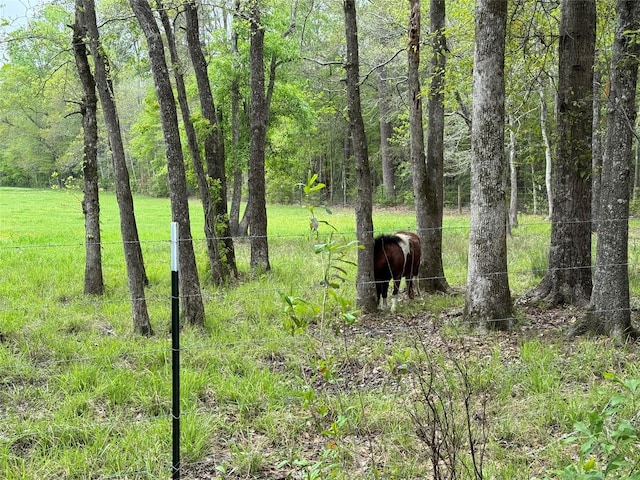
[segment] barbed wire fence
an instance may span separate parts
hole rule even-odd
[[[72,356],[68,358],[32,358],[29,363],[4,366],[0,363],[0,382],[5,389],[21,390],[20,378],[26,370],[40,372],[39,380],[46,385],[50,368],[101,362],[116,363],[124,358],[144,356],[164,356],[168,364],[179,366],[180,354],[193,354],[210,347],[203,345],[180,345],[179,338],[172,338],[170,343],[167,338],[149,348],[141,349],[137,344],[110,354]],[[172,423],[173,430],[171,459],[168,451],[165,460],[160,460],[161,470],[177,479],[185,467],[191,469],[208,464],[204,461],[181,463],[180,458],[180,439],[178,435],[180,418],[199,415],[198,408],[180,411],[180,397],[171,396],[172,410],[163,409],[155,416],[140,415],[126,420],[128,426],[151,424],[158,422]],[[16,313],[29,318],[39,319],[61,305],[46,303],[38,305],[14,303],[5,299],[0,302],[0,314]],[[48,251],[56,256],[71,249],[75,253],[84,249],[84,244],[71,242],[62,244],[34,245],[29,244],[0,246],[0,250],[14,249]],[[171,254],[172,292],[150,291],[146,299],[149,303],[171,305],[174,313],[180,296],[173,288],[174,282],[173,273],[178,271]],[[131,300],[127,298],[107,298],[101,299],[80,299],[75,301],[74,306],[101,309],[111,304],[117,306],[128,305]],[[99,474],[96,478],[110,479],[131,478],[142,478],[150,474],[149,469],[123,469],[117,472]],[[30,437],[40,432],[23,428],[11,438],[7,432],[0,433],[0,443],[19,444],[21,440],[30,441]],[[229,342],[216,348],[256,347],[275,340],[254,338],[246,341]],[[91,419],[91,427],[96,428],[117,429],[122,427],[122,420]],[[168,247],[178,242],[172,236],[172,240],[141,242],[147,246],[167,253]],[[215,301],[224,301],[225,291],[203,291],[203,300],[209,304]],[[462,290],[467,276],[462,272],[448,274],[449,282]],[[248,295],[269,292],[277,295],[283,288],[274,285],[271,289],[261,286],[259,291],[248,291]],[[630,274],[638,276],[638,259],[633,255],[628,265]],[[171,334],[180,335],[179,317],[171,316]],[[308,234],[278,235],[277,240],[287,241],[295,238],[302,239],[309,238]],[[180,370],[172,373],[173,393],[179,392]],[[74,430],[82,427],[66,424],[51,424],[52,430]],[[299,291],[310,292],[322,288],[317,284],[297,285]],[[532,270],[502,272],[501,274],[531,276]],[[450,232],[468,234],[468,227],[451,227]],[[639,251],[638,239],[631,239],[630,250]],[[540,224],[520,224],[519,230],[549,223],[540,221]],[[2,331],[0,324],[0,343],[6,343],[8,334]],[[11,407],[4,406],[2,417],[8,417],[11,413]],[[355,232],[345,231],[338,234],[351,238],[355,237]],[[105,242],[105,245],[121,247],[121,242]],[[264,408],[264,401],[256,401],[253,407]],[[299,401],[298,397],[293,396],[287,401],[294,402]],[[194,243],[203,243],[205,239],[194,239]],[[282,342],[291,342],[285,335]],[[460,320],[464,328],[470,326],[464,324],[464,320]],[[445,266],[448,253],[445,248]],[[5,398],[12,397],[9,392]],[[501,319],[508,322],[513,319]]]

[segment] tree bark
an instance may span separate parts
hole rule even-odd
[[[603,156],[602,149],[601,115],[602,103],[601,74],[599,68],[594,68],[593,95],[593,127],[592,150],[592,231],[597,232],[600,216],[600,198]]]
[[[251,116],[250,127],[251,131],[248,185],[250,201],[248,205],[249,231],[251,249],[250,264],[252,270],[270,271],[269,253],[267,235],[266,193],[265,178],[265,158],[267,111],[265,92],[264,53],[264,27],[261,22],[259,6],[257,0],[252,0],[249,11],[250,31],[251,95]]]
[[[186,323],[203,326],[205,316],[191,232],[185,169],[178,124],[177,111],[164,53],[164,47],[159,29],[150,6],[146,0],[129,0],[147,41],[149,57],[158,101],[160,106],[160,114],[167,159],[169,187],[172,215],[172,220],[179,225],[179,249],[181,309]]]
[[[552,219],[553,207],[553,194],[551,182],[552,158],[552,148],[547,129],[547,105],[542,87],[539,91],[540,103],[540,117],[541,133],[545,149],[545,184],[547,193],[548,205],[548,219]]]
[[[213,94],[210,86],[206,60],[201,45],[199,32],[200,32],[197,8],[195,1],[186,1],[185,5],[186,25],[186,35],[199,93],[202,115],[209,122],[210,131],[205,137],[204,144],[211,201],[213,213],[214,240],[219,244],[218,250],[218,267],[222,281],[230,277],[237,278],[237,270],[234,245],[230,230],[227,203],[227,186],[225,168],[225,161],[224,140],[221,127],[217,117]]]
[[[558,107],[558,132],[557,157],[552,177],[553,198],[552,229],[547,273],[540,284],[527,296],[548,306],[567,304],[587,306],[592,291],[591,260],[591,153],[593,103],[593,72],[595,45],[595,0],[563,0],[559,48]]]
[[[104,294],[104,282],[102,265],[101,246],[100,215],[97,150],[98,137],[97,114],[97,99],[95,82],[89,63],[85,41],[87,37],[82,0],[76,0],[75,17],[75,22],[72,26],[73,32],[73,45],[74,55],[79,76],[84,91],[81,108],[84,140],[83,163],[83,190],[84,194],[82,205],[85,222],[85,246],[86,254],[85,263],[84,294],[100,295]]]
[[[536,171],[535,167],[536,163],[532,157],[530,164],[530,168],[532,183],[532,194],[533,214],[536,215],[538,214],[538,195],[537,191],[538,189],[538,185],[535,179]]]
[[[225,279],[223,273],[220,256],[218,249],[218,240],[215,227],[215,216],[208,179],[204,170],[196,133],[191,116],[181,63],[178,54],[175,36],[168,15],[162,5],[158,1],[159,13],[165,34],[175,80],[177,94],[183,121],[184,128],[201,199],[204,217],[204,231],[207,248],[212,281],[214,285],[220,285]]]
[[[356,305],[364,313],[371,313],[377,310],[376,291],[375,287],[373,249],[374,245],[372,211],[372,186],[367,143],[361,108],[359,82],[359,54],[356,7],[355,0],[343,0],[343,5],[345,20],[346,48],[346,65],[345,63],[348,116],[355,160],[356,178],[358,192],[355,207],[357,240],[364,249],[358,249],[357,258],[358,263],[356,284],[357,292]]]
[[[503,0],[479,0],[476,7],[475,24],[476,39],[474,57],[473,90],[471,180],[471,206],[467,288],[465,302],[465,319],[483,330],[505,330],[511,327],[513,319],[513,308],[510,294],[507,269],[506,230],[506,207],[504,185],[504,173],[505,159],[504,142],[505,92],[504,63],[507,5]]]
[[[571,333],[589,333],[602,334],[623,340],[630,336],[637,338],[639,333],[631,326],[628,263],[628,228],[630,189],[630,173],[633,156],[633,143],[636,113],[636,92],[640,46],[635,35],[640,28],[640,3],[632,0],[618,0],[616,9],[617,15],[611,69],[610,91],[607,103],[607,123],[603,161],[600,206],[602,215],[598,230],[598,238],[596,252],[596,265],[591,303],[588,313]]]
[[[509,161],[510,183],[510,191],[508,221],[509,232],[510,230],[518,226],[518,218],[517,214],[518,200],[518,187],[517,182],[518,178],[517,174],[516,157],[516,121],[511,114],[509,116]]]
[[[419,74],[420,54],[421,0],[410,0],[410,13],[408,25],[408,79],[409,101],[410,147],[410,153],[416,217],[416,232],[421,240],[422,255],[418,278],[419,285],[421,290],[426,290],[426,282],[433,280],[426,272],[430,261],[427,240],[431,227],[428,198],[429,192],[429,182],[427,176],[426,158],[424,146],[423,110],[421,86]]]
[[[240,93],[238,79],[233,79],[231,86],[231,106],[232,142],[233,187],[230,211],[230,234],[237,237],[240,233],[240,212],[242,199],[243,177],[243,173],[238,152],[240,143],[240,122],[239,111]]]
[[[428,137],[426,157],[426,167],[425,230],[421,238],[422,257],[419,277],[423,278],[421,284],[425,292],[448,292],[449,288],[444,272],[442,257],[444,193],[444,97],[446,58],[447,52],[445,32],[445,25],[446,13],[444,0],[430,0],[430,30],[433,36],[431,62],[431,81],[428,99]],[[419,55],[418,49],[415,55]]]
[[[127,273],[128,286],[131,298],[134,331],[146,336],[153,334],[148,314],[144,288],[148,281],[145,270],[135,217],[125,153],[121,133],[118,114],[113,93],[112,84],[109,75],[109,62],[101,46],[96,19],[94,0],[84,0],[83,4],[90,49],[94,59],[94,66],[95,78],[111,149],[115,180],[116,196],[120,213],[120,223]]]
[[[237,237],[240,233],[240,212],[242,197],[243,175],[243,170],[240,164],[239,154],[240,134],[240,91],[239,80],[235,74],[230,87],[231,103],[232,153],[233,173],[233,187],[229,219],[230,234]],[[238,60],[239,56],[238,43],[238,35],[235,27],[232,27],[231,39],[232,43],[232,51],[234,62]],[[239,0],[235,1],[235,11],[238,12],[240,8]]]
[[[393,127],[390,118],[391,111],[389,103],[388,81],[385,76],[385,71],[384,67],[380,67],[377,72],[378,99],[380,134],[380,146],[382,170],[382,180],[385,200],[395,201],[395,167],[390,148],[390,141],[393,131]]]

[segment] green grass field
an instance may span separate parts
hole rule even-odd
[[[382,312],[348,321],[340,313],[353,308],[355,269],[348,269],[348,278],[323,305],[326,292],[320,284],[328,259],[314,253],[314,245],[326,241],[332,229],[321,223],[319,238],[309,234],[309,212],[301,206],[268,206],[271,272],[255,276],[248,270],[249,244],[236,240],[240,280],[219,289],[208,283],[200,204],[193,200],[191,216],[207,316],[204,330],[186,327],[181,331],[181,449],[184,478],[262,479],[435,479],[431,437],[444,440],[438,469],[444,470],[450,460],[461,478],[475,478],[467,433],[471,430],[476,454],[482,453],[481,469],[486,479],[589,478],[560,476],[553,473],[571,463],[593,461],[595,470],[605,464],[602,453],[582,460],[578,444],[564,442],[578,423],[607,407],[622,387],[602,376],[609,371],[624,379],[640,378],[637,345],[616,346],[606,339],[566,339],[562,333],[581,312],[570,309],[551,312],[519,309],[517,331],[482,335],[464,326],[460,314],[466,277],[468,216],[447,213],[443,230],[445,274],[455,293],[401,302],[397,313]],[[171,477],[170,212],[168,199],[136,197],[135,208],[150,285],[146,297],[155,336],[144,339],[133,334],[116,202],[112,194],[101,195],[101,217],[106,295],[99,297],[83,296],[84,239],[80,192],[0,189],[0,479],[154,479]],[[509,241],[509,279],[514,298],[537,284],[545,272],[550,224],[541,217],[523,216]],[[337,208],[330,214],[316,208],[316,216],[336,227],[333,239],[341,245],[356,239],[353,210]],[[416,228],[413,212],[384,208],[373,215],[377,233]],[[620,402],[614,419],[627,418],[637,427],[637,403]],[[636,224],[631,224],[632,286],[637,287]],[[355,250],[346,249],[346,259],[355,260]],[[302,322],[293,330],[292,317]]]

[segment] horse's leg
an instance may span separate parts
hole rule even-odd
[[[414,296],[421,297],[420,284],[418,276],[416,271],[416,275],[414,276],[415,280],[414,282],[412,279],[412,290],[414,294]]]
[[[394,278],[393,283],[392,301],[391,308],[391,312],[395,312],[400,285],[401,279],[401,275],[400,278]]]
[[[412,275],[406,277],[405,279],[407,291],[407,295],[409,299],[413,299],[414,298],[413,289],[413,275],[411,274]]]
[[[381,286],[382,306],[383,309],[386,309],[387,305],[387,298],[388,294],[389,282],[388,281],[384,281]]]

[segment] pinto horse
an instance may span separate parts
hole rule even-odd
[[[374,243],[374,274],[378,304],[382,300],[382,306],[386,308],[386,300],[388,295],[389,283],[392,279],[394,283],[392,297],[391,311],[395,311],[397,298],[402,277],[404,277],[407,285],[407,294],[409,298],[413,298],[413,279],[417,275],[421,257],[420,239],[414,232],[400,231],[390,235],[382,235],[375,238]]]

